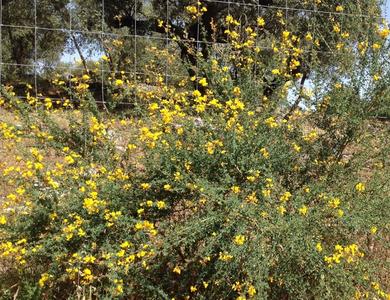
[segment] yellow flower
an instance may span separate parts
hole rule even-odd
[[[207,87],[208,86],[208,82],[207,82],[206,78],[201,78],[203,79],[199,80],[199,84],[204,87]]]
[[[262,148],[261,147],[260,152],[265,159],[267,159],[271,156],[270,155],[266,148]]]
[[[275,119],[275,118],[271,116],[272,117],[267,118],[264,122],[268,127],[273,128],[274,128],[278,126],[278,124]]]
[[[337,5],[335,10],[337,11],[335,12],[343,12],[344,10],[344,9],[341,5]]]
[[[270,189],[265,189],[261,191],[263,192],[262,193],[264,197],[270,197],[271,191]]]
[[[339,206],[341,202],[342,201],[338,198],[335,198],[331,199],[328,203],[331,208],[335,208],[339,207]]]
[[[141,187],[143,190],[147,190],[150,189],[151,185],[148,183],[143,183],[142,182]]]
[[[0,225],[5,225],[7,222],[7,218],[3,215],[1,215],[0,218]]]
[[[341,30],[339,25],[337,24],[333,26],[333,31],[337,33],[339,33]]]
[[[376,234],[378,229],[377,228],[376,226],[372,226],[370,230],[370,231],[372,234]]]
[[[301,151],[301,147],[296,143],[294,142],[292,145],[295,152],[299,153]]]
[[[197,14],[198,10],[197,11],[197,7],[193,6],[188,6],[187,5],[186,10],[189,14]]]
[[[248,294],[251,298],[252,297],[256,294],[256,290],[254,286],[252,285],[250,285],[248,289]]]
[[[380,30],[378,33],[380,37],[384,39],[388,37],[390,34],[390,30],[387,28]]]
[[[364,192],[365,190],[365,185],[362,183],[360,182],[356,184],[355,187],[356,191],[360,192]]]
[[[241,24],[230,15],[227,16],[226,16],[225,20],[227,24],[231,24],[235,26],[237,26]]]
[[[308,41],[312,41],[313,39],[313,38],[310,32],[308,32],[305,37],[306,40]]]
[[[252,193],[248,195],[245,199],[248,203],[252,203],[254,204],[258,203],[258,199],[256,195],[256,192],[252,192]]]
[[[123,293],[123,281],[121,280],[114,280],[114,283],[116,283],[115,291],[116,295],[119,295]]]
[[[159,19],[157,22],[157,26],[160,28],[163,27],[164,21]]]
[[[53,104],[52,105],[52,100],[49,98],[45,98],[44,100],[44,104],[46,108],[47,109],[48,109],[52,108]]]
[[[316,140],[318,136],[317,132],[314,130],[311,131],[307,134],[303,136],[303,139],[308,142],[312,142]]]
[[[290,32],[288,31],[283,31],[282,33],[283,39],[288,39],[290,35]]]
[[[237,97],[239,97],[241,95],[241,91],[240,87],[234,87],[233,90],[233,94]]]
[[[164,209],[166,207],[166,203],[163,201],[157,201],[157,205],[158,209]]]
[[[237,245],[242,245],[244,244],[246,239],[245,236],[241,235],[237,235],[236,237],[235,235],[234,242]]]
[[[253,183],[256,179],[256,177],[254,176],[247,176],[247,179],[248,181]]]
[[[85,281],[91,281],[93,280],[93,276],[91,270],[87,268],[85,268],[82,273],[81,275]]]
[[[90,79],[90,76],[86,74],[85,73],[82,77],[82,80],[86,81]]]
[[[228,261],[232,259],[233,257],[233,256],[229,254],[229,253],[225,251],[226,252],[220,252],[219,255],[219,260],[224,261]]]
[[[306,216],[308,212],[308,207],[304,205],[300,208],[298,209],[300,210],[298,210],[301,215]]]
[[[316,249],[318,252],[322,252],[323,250],[322,245],[319,241],[316,245]]]
[[[198,290],[197,289],[196,286],[191,286],[190,289],[191,292],[194,293]]]
[[[44,167],[42,163],[38,162],[36,163],[34,163],[34,168],[37,170],[42,170]]]
[[[116,253],[117,257],[124,257],[125,253],[125,251],[126,250],[122,249]]]
[[[258,17],[257,20],[257,24],[258,26],[263,27],[265,25],[265,21],[262,17]]]
[[[173,272],[179,274],[180,276],[181,272],[181,268],[179,266],[175,266],[173,270]]]
[[[69,155],[65,157],[65,161],[69,164],[71,164],[75,163],[75,161],[73,157]]]
[[[43,287],[47,281],[48,281],[50,277],[53,277],[47,273],[43,273],[41,276],[41,278],[40,278],[38,283],[40,287]]]
[[[94,256],[86,256],[85,258],[84,256],[84,260],[83,258],[84,263],[94,263],[96,259]]]
[[[287,191],[280,197],[280,201],[285,202],[287,202],[292,196],[292,194],[288,191]]]
[[[165,184],[163,188],[164,188],[165,191],[172,191],[172,186],[169,184]]]
[[[278,206],[277,209],[280,215],[281,213],[282,217],[285,213],[286,211],[286,208],[283,206]]]
[[[238,186],[232,186],[231,189],[232,192],[236,194],[238,194],[240,191],[240,187]]]
[[[241,283],[238,281],[236,281],[232,286],[232,290],[236,291],[240,291],[242,287]]]
[[[124,81],[120,79],[118,79],[115,81],[115,85],[118,86],[122,86],[124,83]]]

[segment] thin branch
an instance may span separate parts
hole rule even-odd
[[[73,33],[71,33],[71,37],[76,48],[82,62],[85,71],[88,75],[90,73],[84,56],[82,53],[81,49],[78,44],[77,40]]]
[[[302,77],[301,79],[300,86],[299,94],[293,105],[292,105],[290,109],[287,113],[283,118],[283,119],[288,120],[289,118],[295,110],[296,110],[300,103],[302,99],[302,93],[306,79],[307,79],[307,73],[305,72]]]

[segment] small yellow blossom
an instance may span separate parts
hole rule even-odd
[[[263,27],[265,25],[265,21],[262,17],[258,17],[257,20],[257,24],[259,27]]]
[[[47,273],[43,273],[41,276],[41,278],[40,278],[38,283],[40,287],[43,287],[48,280],[52,276]]]
[[[378,33],[381,38],[386,39],[390,34],[390,30],[387,28],[383,28],[385,29],[380,30]]]
[[[300,208],[298,209],[300,210],[298,210],[301,215],[306,216],[308,212],[308,207],[305,205],[304,205]]]
[[[278,206],[277,209],[279,213],[279,214],[283,216],[285,214],[286,210],[286,208],[285,207],[281,205],[282,206]]]
[[[237,235],[236,237],[235,235],[234,242],[237,245],[242,245],[244,244],[246,239],[245,236],[241,235]]]
[[[124,82],[124,81],[120,79],[116,79],[118,80],[115,80],[115,85],[118,86],[123,86]]]
[[[280,197],[280,201],[285,202],[287,202],[292,196],[292,194],[288,191],[287,191]]]
[[[219,260],[224,261],[228,261],[234,258],[233,257],[233,256],[229,254],[229,253],[225,251],[226,252],[220,252],[219,255]]]
[[[3,215],[1,215],[0,218],[0,225],[5,225],[7,222],[7,218]]]
[[[356,184],[355,187],[356,191],[360,192],[361,193],[365,191],[365,185],[361,182],[360,182]]]
[[[190,289],[191,292],[194,293],[198,290],[197,289],[196,286],[191,286]]]
[[[248,289],[248,294],[251,298],[252,297],[256,294],[256,290],[254,286],[252,285],[250,285]]]
[[[207,78],[203,78],[199,80],[199,84],[203,87],[207,87],[208,85],[208,83],[206,79]]]
[[[164,188],[165,191],[172,191],[172,186],[169,184],[165,184],[163,188]]]
[[[338,208],[341,203],[341,200],[338,198],[332,198],[328,203],[331,208]]]
[[[372,226],[370,230],[371,234],[376,234],[378,229],[376,226]]]
[[[265,159],[268,159],[270,157],[270,153],[268,152],[266,148],[262,148],[261,147],[260,152]]]
[[[162,209],[166,208],[166,203],[163,201],[157,201],[157,207],[158,209]]]
[[[149,183],[141,183],[141,188],[144,190],[149,190],[151,186]]]
[[[240,187],[238,186],[232,186],[231,189],[232,192],[236,194],[238,194],[240,191]]]

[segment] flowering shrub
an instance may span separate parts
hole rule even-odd
[[[90,77],[86,75],[76,79],[72,93],[80,99],[77,107],[71,110],[67,101],[60,107],[30,96],[25,101],[14,97],[12,87],[2,87],[2,102],[5,117],[0,124],[1,145],[11,156],[0,164],[3,190],[0,217],[0,262],[2,295],[5,299],[17,294],[26,298],[179,299],[332,299],[390,298],[386,291],[385,238],[388,233],[389,161],[388,132],[381,123],[373,119],[389,100],[389,78],[387,30],[373,27],[363,44],[348,39],[347,32],[333,30],[345,40],[327,59],[334,61],[327,71],[316,63],[319,54],[312,50],[315,33],[306,33],[303,38],[284,30],[269,52],[258,47],[257,34],[251,26],[244,27],[230,15],[224,20],[229,26],[225,33],[229,42],[222,54],[217,48],[209,59],[200,59],[198,75],[182,82],[164,82],[156,71],[157,88],[145,92],[127,78],[115,79],[112,84],[125,95],[135,95],[138,100],[135,115],[126,118],[99,110],[88,89]],[[310,61],[310,86],[304,86],[304,70],[300,65]],[[191,6],[186,11],[195,16],[205,11],[200,7]],[[260,18],[256,23],[261,27],[267,21]]]

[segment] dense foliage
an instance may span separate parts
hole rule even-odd
[[[220,24],[213,24],[213,31],[224,39],[223,43],[210,45],[206,52],[176,36],[178,45],[183,44],[197,62],[188,66],[192,71],[173,78],[166,76],[166,60],[177,73],[181,67],[176,52],[151,44],[141,50],[148,54],[142,77],[132,76],[120,69],[110,70],[114,63],[122,64],[119,53],[126,50],[125,41],[113,38],[107,53],[87,72],[71,79],[71,85],[66,85],[66,75],[58,74],[50,83],[71,97],[56,99],[34,96],[32,86],[27,86],[26,99],[20,99],[11,85],[1,87],[0,148],[6,159],[0,161],[2,191],[0,195],[0,285],[2,298],[44,299],[389,299],[388,286],[389,221],[390,217],[389,124],[378,120],[390,105],[389,28],[374,18],[366,18],[361,30],[343,22],[347,15],[342,12],[354,7],[333,3],[326,7],[335,12],[329,23],[317,24],[327,28],[327,34],[308,25],[314,20],[305,17],[288,19],[282,11],[276,9],[271,17],[256,16],[255,23],[247,23],[226,12]],[[107,100],[102,106],[91,89],[102,64],[107,70]],[[207,3],[185,3],[183,16],[191,22],[210,10]],[[272,22],[279,24],[279,30],[272,33],[268,28]],[[298,23],[291,27],[283,27],[288,21]],[[324,40],[329,44],[326,52],[322,47]],[[170,25],[163,22],[159,25],[165,29]]]

